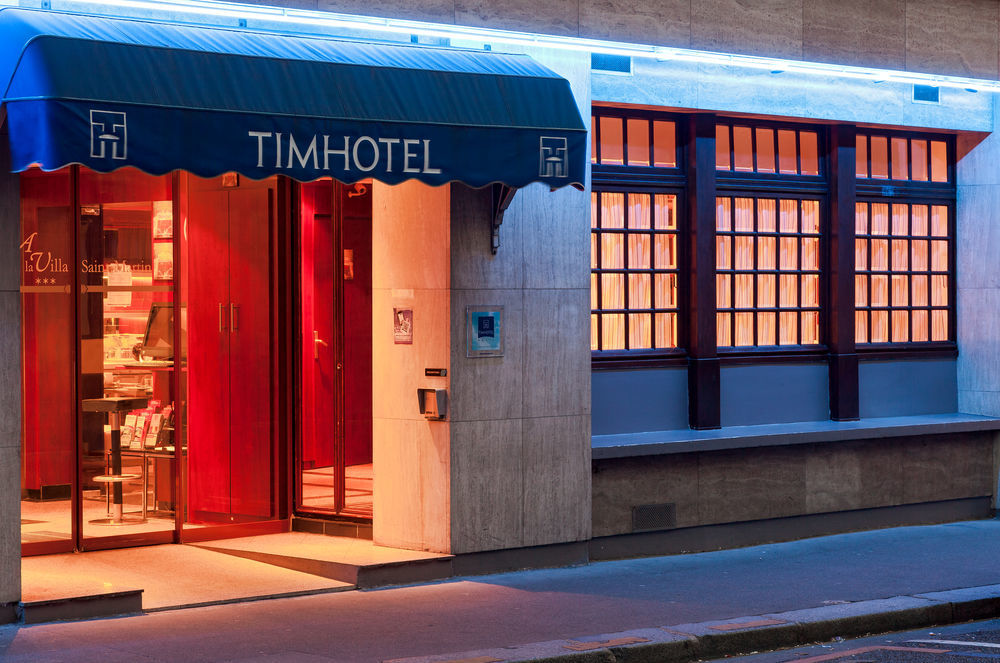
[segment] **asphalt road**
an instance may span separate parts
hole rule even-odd
[[[987,663],[1000,660],[1000,619],[895,633],[856,639],[842,640],[805,647],[724,659],[730,663],[735,660],[745,663],[880,663],[956,663],[960,661]]]

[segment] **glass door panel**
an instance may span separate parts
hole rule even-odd
[[[188,326],[181,344],[186,348],[187,398],[183,408],[187,454],[183,463],[186,500],[184,527],[190,529],[273,520],[279,518],[277,494],[281,483],[276,476],[275,395],[275,331],[278,325],[274,311],[274,244],[277,179],[273,178],[259,182],[228,176],[208,180],[185,176],[184,231],[181,242],[182,270],[181,297],[188,314]]]
[[[73,548],[72,487],[74,483],[76,439],[76,396],[74,314],[74,217],[72,205],[72,180],[70,169],[47,173],[32,169],[21,175],[21,223],[22,375],[23,381],[21,459],[21,537],[24,554],[34,554],[69,550]]]
[[[300,200],[300,291],[301,349],[300,362],[302,428],[297,453],[298,476],[296,501],[299,511],[371,519],[373,515],[372,410],[371,198],[369,185],[362,183],[349,188],[328,180],[302,185]]]
[[[80,495],[83,548],[92,539],[115,537],[116,545],[170,541],[175,527],[174,466],[174,419],[176,386],[173,349],[174,285],[173,263],[175,226],[171,176],[153,177],[130,168],[103,175],[81,168],[79,179],[79,292],[78,315],[79,345],[78,394],[80,401]]]

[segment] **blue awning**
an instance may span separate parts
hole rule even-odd
[[[305,182],[329,175],[347,183],[370,177],[392,184],[413,178],[435,186],[457,180],[476,187],[498,182],[515,188],[537,181],[555,187],[583,184],[586,164],[586,131],[567,81],[527,57],[459,49],[351,41],[58,13],[10,7],[0,9],[0,77],[15,171],[37,165],[49,171],[75,162],[104,173],[128,165],[156,175],[182,169],[206,178],[232,171],[257,179],[279,173]]]

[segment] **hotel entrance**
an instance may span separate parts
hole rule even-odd
[[[247,531],[284,530],[281,494],[288,482],[279,475],[278,423],[285,404],[276,385],[282,369],[275,348],[279,322],[275,293],[279,272],[287,267],[278,237],[289,216],[278,212],[280,182],[274,177],[257,182],[230,175],[206,180],[185,174],[158,177],[127,169],[104,175],[75,165],[49,174],[35,169],[22,174],[22,264],[24,431],[22,439],[22,549],[25,554],[94,549],[232,536]]]

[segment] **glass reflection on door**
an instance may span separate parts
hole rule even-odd
[[[372,409],[372,266],[371,183],[347,186],[328,180],[301,185],[300,208],[300,317],[301,434],[297,448],[298,479],[296,500],[299,511],[371,519],[373,515]]]

